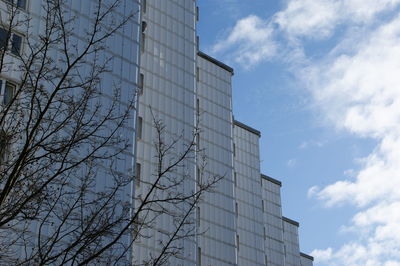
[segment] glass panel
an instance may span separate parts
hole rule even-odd
[[[7,32],[5,29],[1,28],[0,29],[0,49],[4,49],[6,48]]]
[[[18,0],[17,3],[17,5],[19,8],[26,9],[26,0]]]
[[[0,133],[0,163],[4,162],[6,158],[7,148],[7,144],[8,146],[6,135],[4,133]]]
[[[21,47],[22,37],[16,34],[13,34],[12,40],[12,44],[11,51],[13,54],[18,55],[20,54]]]
[[[18,7],[22,9],[26,9],[26,2],[28,1],[24,0],[6,0],[4,1],[8,2],[12,4],[15,4],[16,2],[17,6]]]
[[[142,138],[142,127],[143,121],[142,117],[138,117],[137,130],[137,138],[140,139]]]
[[[141,174],[141,165],[140,163],[136,163],[136,186],[140,186]]]
[[[4,104],[9,104],[11,101],[14,95],[15,87],[15,85],[11,83],[7,82],[6,82],[4,94]]]

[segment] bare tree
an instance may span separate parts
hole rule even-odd
[[[199,129],[194,127],[191,139],[185,141],[182,135],[166,137],[164,124],[155,115],[154,120],[156,160],[155,169],[153,176],[142,177],[140,181],[145,187],[140,195],[135,195],[133,190],[135,178],[132,162],[132,153],[135,100],[135,88],[124,88],[120,80],[113,79],[112,87],[105,88],[105,80],[110,78],[109,64],[113,56],[107,56],[107,41],[131,25],[131,21],[137,19],[137,11],[129,8],[124,0],[95,0],[83,34],[77,34],[79,23],[69,5],[60,0],[41,0],[42,16],[35,18],[22,11],[19,5],[25,1],[1,1],[0,52],[0,76],[14,81],[2,85],[5,89],[0,117],[0,264],[21,265],[37,265],[60,264],[82,265],[91,264],[122,265],[134,263],[160,265],[168,261],[171,256],[178,256],[181,249],[179,240],[193,236],[195,232],[193,212],[203,193],[210,190],[221,177],[197,178],[191,190],[176,189],[185,185],[188,176],[176,174],[200,151],[195,147]],[[174,228],[165,233],[166,238],[160,242],[159,252],[146,261],[138,261],[132,253],[132,245],[141,238],[148,237],[147,232],[154,227],[154,218],[161,214],[170,217]],[[24,34],[24,48],[20,44],[20,33]]]

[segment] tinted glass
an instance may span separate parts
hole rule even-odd
[[[14,95],[15,85],[8,82],[6,82],[4,94],[4,104],[6,104],[10,103]]]
[[[23,9],[27,8],[26,7],[26,0],[18,0],[17,2],[17,6]]]
[[[21,49],[22,37],[18,35],[14,34],[13,33],[12,42],[11,52],[16,55],[19,55]]]
[[[5,29],[1,28],[0,29],[0,49],[4,49],[6,48],[7,32]]]

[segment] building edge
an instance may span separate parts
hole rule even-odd
[[[209,61],[226,70],[232,74],[233,76],[234,74],[234,69],[218,60],[204,53],[204,52],[199,51],[198,50],[197,55]]]
[[[304,253],[300,252],[300,256],[301,256],[308,259],[312,261],[314,261],[314,257]]]
[[[246,130],[250,131],[250,132],[255,134],[259,136],[257,137],[261,137],[261,133],[260,131],[253,128],[243,123],[236,120],[233,120],[234,125],[242,128]]]
[[[282,182],[278,180],[268,176],[264,174],[261,174],[261,177],[277,185],[282,186]]]
[[[282,220],[298,227],[300,226],[299,222],[293,220],[289,218],[282,216]]]

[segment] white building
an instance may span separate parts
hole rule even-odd
[[[182,243],[183,251],[178,259],[172,259],[170,263],[177,265],[301,265],[307,262],[312,265],[312,257],[299,252],[297,229],[282,216],[279,181],[261,174],[260,169],[259,142],[260,132],[242,123],[233,120],[232,111],[232,90],[231,81],[233,69],[198,50],[198,40],[196,36],[196,23],[198,13],[195,0],[147,0],[143,12],[143,23],[141,69],[143,80],[143,91],[139,101],[138,123],[141,131],[137,146],[137,165],[141,179],[150,177],[155,165],[151,142],[154,138],[153,119],[149,106],[154,114],[163,120],[170,136],[189,131],[195,126],[199,115],[200,136],[197,140],[197,145],[203,150],[208,160],[203,174],[224,176],[213,193],[204,194],[204,199],[197,207],[194,213],[199,236],[187,239]],[[149,230],[146,238],[134,247],[134,257],[139,261],[149,258],[161,249],[156,242],[171,230],[169,219],[156,218],[156,229]],[[199,175],[196,164],[200,158],[198,153],[196,160],[187,164],[186,169],[193,176],[186,181],[185,187],[195,187],[194,179]],[[136,188],[136,193],[142,193],[146,188],[140,183]]]

